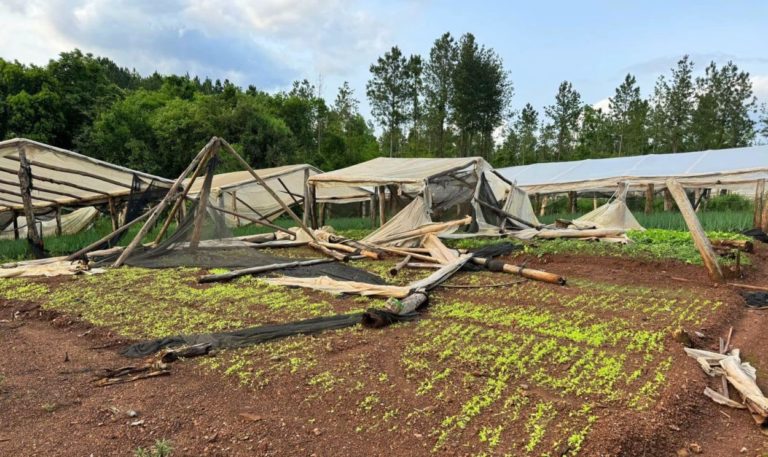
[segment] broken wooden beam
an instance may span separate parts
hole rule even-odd
[[[408,255],[395,265],[388,271],[389,275],[393,277],[397,275],[400,271],[401,270],[406,267],[410,261],[412,257]]]
[[[474,257],[471,262],[480,265],[485,266],[492,271],[499,271],[513,274],[530,279],[555,284],[562,285],[566,285],[566,279],[559,275],[539,270],[514,265],[505,263],[503,261]]]
[[[226,281],[242,276],[262,273],[290,268],[301,267],[333,262],[335,259],[314,259],[312,260],[287,262],[235,270],[224,273],[218,274],[205,275],[198,278],[198,283],[206,283]]]

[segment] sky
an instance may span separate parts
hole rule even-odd
[[[433,41],[447,30],[457,37],[470,31],[482,45],[493,48],[502,59],[514,86],[513,110],[529,102],[538,109],[553,103],[559,82],[570,80],[585,102],[603,107],[628,72],[636,76],[645,96],[650,94],[657,76],[668,73],[683,54],[691,55],[698,75],[711,60],[721,64],[730,60],[751,74],[755,94],[761,102],[768,102],[768,52],[767,43],[768,1],[645,1],[641,2],[585,1],[493,2],[489,1],[305,0],[0,0],[0,58],[42,65],[62,52],[76,48],[113,59],[117,64],[147,74],[156,71],[230,80],[245,87],[251,84],[267,92],[288,89],[294,80],[307,79],[320,88],[321,95],[331,102],[343,81],[349,81],[365,115],[370,110],[364,93],[371,63],[396,44],[406,53],[427,56]]]

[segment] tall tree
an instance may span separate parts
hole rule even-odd
[[[652,127],[653,152],[679,152],[689,150],[691,123],[695,105],[694,92],[694,84],[692,74],[694,65],[687,55],[678,61],[677,67],[672,69],[670,83],[662,76],[658,79],[651,102],[650,113],[650,123]]]
[[[563,81],[560,85],[555,100],[555,104],[545,107],[545,112],[550,121],[547,129],[552,142],[550,147],[555,161],[566,160],[570,159],[573,151],[578,133],[578,123],[581,112],[581,96],[573,87],[571,83],[567,81]]]
[[[720,68],[712,61],[706,69],[704,77],[697,78],[696,110],[693,115],[694,125],[693,132],[696,149],[713,149],[745,146],[751,143],[755,135],[755,122],[751,116],[757,103],[752,90],[752,83],[748,73],[740,70],[732,61]]]
[[[415,56],[407,60],[398,47],[394,46],[390,51],[378,58],[376,63],[369,66],[372,77],[367,83],[366,92],[372,107],[372,113],[388,135],[389,151],[390,158],[396,153],[395,142],[395,137],[401,133],[401,128],[405,122],[411,119],[414,99],[413,95],[416,84],[414,72],[415,64]]]
[[[493,148],[492,132],[501,124],[512,93],[512,87],[499,56],[492,49],[478,45],[473,34],[465,34],[461,39],[459,45],[458,60],[454,71],[453,84],[454,90],[451,102],[454,122],[461,132],[461,155],[468,156],[477,142],[478,153],[487,158]]]
[[[433,137],[431,152],[440,157],[446,156],[447,123],[451,116],[451,107],[450,103],[453,93],[453,75],[458,59],[458,48],[456,42],[449,32],[447,32],[435,41],[431,49],[429,59],[424,66],[424,96],[427,113],[427,125],[429,134]]]
[[[575,152],[575,159],[583,159],[599,157],[607,157],[611,155],[612,151],[612,127],[609,117],[600,109],[588,105],[583,108],[578,139]]]
[[[768,141],[768,103],[764,103],[761,107],[760,114],[760,126],[758,132],[764,139],[766,141]]]
[[[354,98],[354,92],[347,81],[344,81],[338,92],[334,102],[333,110],[339,117],[344,125],[354,116],[358,114],[359,101]]]
[[[614,97],[610,97],[610,113],[613,123],[613,129],[616,136],[615,141],[615,150],[618,156],[641,154],[647,152],[648,146],[647,120],[648,112],[648,102],[641,98],[640,89],[634,76],[628,73],[623,82],[616,90]]]

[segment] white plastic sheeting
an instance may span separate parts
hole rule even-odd
[[[259,219],[263,217],[269,220],[273,220],[283,213],[282,207],[253,177],[247,170],[213,175],[210,199],[212,204],[249,217]],[[305,164],[299,164],[256,170],[255,171],[280,198],[288,206],[303,204],[305,182],[307,177],[323,173],[318,168]],[[370,200],[371,192],[360,187],[346,186],[321,189],[317,192],[317,202],[350,203]],[[251,221],[228,214],[224,214],[228,226],[249,225]],[[201,176],[191,186],[189,195],[194,197],[200,193],[204,180]],[[186,179],[183,185],[189,185],[190,179]]]
[[[84,207],[67,214],[61,215],[61,235],[67,235],[76,234],[91,226],[98,215],[98,210],[94,207]],[[56,235],[57,227],[55,218],[44,220],[37,219],[38,228],[42,229],[41,231],[43,238],[51,237]],[[20,238],[27,238],[26,216],[18,216],[17,221]],[[12,222],[4,230],[0,231],[0,240],[14,239],[15,235]]]
[[[130,194],[134,177],[138,177],[158,185],[171,185],[169,180],[97,160],[77,153],[30,140],[17,138],[0,142],[0,207],[0,211],[23,210],[18,175],[20,166],[18,154],[22,147],[31,167],[33,188],[31,195],[33,206],[36,210],[61,206],[76,206],[106,202],[109,198],[124,197]]]
[[[653,183],[656,190],[664,189],[666,178],[674,177],[685,187],[702,187],[729,188],[744,193],[754,192],[754,184],[757,180],[768,178],[768,145],[750,147],[668,154],[653,154],[649,155],[563,162],[541,163],[503,168],[496,170],[503,176],[530,193],[556,193],[572,191],[614,191],[620,181],[627,181],[633,188]]]

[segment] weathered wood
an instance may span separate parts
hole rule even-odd
[[[76,252],[66,257],[66,260],[70,261],[78,259],[85,255],[89,252],[108,241],[113,237],[125,231],[134,225],[148,218],[159,205],[156,206],[135,219],[123,225],[116,230]]]
[[[540,217],[545,215],[546,213],[546,209],[548,205],[549,199],[549,195],[544,195],[542,198],[540,207],[539,214]]]
[[[757,228],[762,225],[762,219],[763,207],[768,203],[764,199],[765,190],[766,186],[766,179],[761,179],[756,182],[756,189],[755,193],[754,206],[753,227]]]
[[[385,246],[376,246],[376,248],[390,253],[395,254],[402,256],[410,256],[416,259],[421,260],[426,262],[437,263],[441,263],[439,259],[436,259],[428,255],[424,255],[416,253],[403,250],[398,248],[394,248]]]
[[[375,228],[376,224],[375,206],[376,202],[376,197],[373,193],[369,201],[369,209],[370,225],[372,229]]]
[[[407,264],[411,261],[412,257],[411,255],[408,255],[405,257],[399,262],[391,268],[390,268],[389,272],[388,272],[390,276],[397,276],[397,275],[401,269],[405,268]]]
[[[326,203],[324,202],[320,202],[318,206],[318,215],[319,221],[318,226],[321,227],[325,225],[326,219]]]
[[[768,287],[750,285],[746,284],[734,283],[728,283],[729,286],[746,289],[751,290],[768,292]]]
[[[726,406],[737,409],[746,409],[746,406],[742,404],[730,399],[726,394],[721,394],[715,391],[708,387],[706,387],[704,391],[704,395],[708,397],[717,403]],[[727,383],[726,377],[722,379]]]
[[[62,232],[61,217],[61,207],[57,206],[55,210],[56,229],[55,232],[56,236],[61,236]]]
[[[316,241],[314,234],[292,210],[289,206],[284,203],[275,192],[232,147],[226,140],[221,139],[221,143],[228,152],[233,155],[236,159],[272,197],[289,215],[300,228],[305,231],[309,237]]]
[[[350,256],[341,253],[328,248],[320,244],[320,242],[309,242],[308,246],[336,260],[344,262],[349,262]]]
[[[437,269],[442,268],[440,264],[425,262],[409,262],[406,266],[407,268],[430,269]]]
[[[12,220],[14,235],[14,239],[18,240],[19,238],[19,231],[18,222],[17,218],[18,216],[16,211],[12,211],[13,222]]]
[[[719,363],[725,373],[727,379],[741,395],[744,400],[747,407],[753,415],[753,418],[758,425],[764,425],[768,417],[768,400],[757,385],[754,379],[747,374],[742,368],[740,359],[734,356],[730,356],[721,360]]]
[[[304,170],[304,185],[303,212],[302,219],[305,225],[311,225],[311,221],[310,217],[311,213],[311,207],[314,203],[314,199],[310,196],[310,188],[315,186],[309,182],[309,170],[308,168]]]
[[[27,239],[40,251],[35,254],[41,254],[43,251],[43,242],[41,236],[37,230],[31,195],[32,185],[31,168],[26,156],[23,144],[17,147],[20,165],[18,173],[20,189],[27,226]]]
[[[328,248],[349,253],[361,255],[367,258],[374,260],[379,260],[380,256],[378,252],[370,251],[372,250],[362,249],[358,248],[344,244],[324,242],[320,241],[319,244]]]
[[[110,197],[108,200],[108,207],[110,215],[112,228],[113,231],[117,230],[119,223],[118,214],[115,203],[114,199]]]
[[[768,232],[768,192],[766,192],[763,197],[763,206],[761,218],[761,222],[760,227],[763,232]]]
[[[388,299],[385,305],[385,308],[392,313],[403,315],[413,312],[427,301],[428,297],[426,293],[420,292],[415,292],[402,299],[392,298]]]
[[[668,189],[664,189],[663,193],[664,201],[664,211],[667,212],[671,211],[673,209],[674,201],[671,194]]]
[[[752,241],[748,240],[735,240],[719,239],[715,239],[710,241],[715,249],[719,247],[726,248],[737,249],[741,251],[749,253],[754,252],[754,245]]]
[[[568,195],[568,199],[569,211],[572,215],[573,214],[577,212],[577,193],[574,191],[569,191],[567,195]]]
[[[187,196],[196,180],[209,161],[211,154],[212,147],[204,156],[199,158],[197,165],[188,183],[182,191],[181,195],[177,198],[161,228],[152,244],[157,245],[166,233],[170,226],[176,213],[180,214],[183,211]],[[179,223],[184,219],[179,219]]]
[[[201,238],[203,225],[207,212],[214,173],[213,170],[208,170],[203,182],[203,185],[197,199],[197,205],[196,212],[194,216],[194,223],[190,240],[190,249],[194,250],[198,248]],[[212,159],[214,162],[218,151],[214,149],[209,155],[209,164]],[[166,220],[171,220],[173,216],[169,216]]]
[[[716,256],[711,244],[698,219],[682,186],[674,179],[668,179],[666,182],[667,187],[670,191],[692,235],[695,244],[701,255],[707,269],[709,273],[710,279],[716,282],[724,282],[724,277]]]
[[[646,185],[645,198],[645,206],[644,210],[645,214],[653,214],[654,198],[654,184],[650,183]]]
[[[530,279],[549,283],[553,284],[564,285],[566,284],[566,279],[559,275],[547,272],[505,263],[497,264],[493,271],[498,270]],[[488,264],[490,260],[483,258],[473,257],[471,262],[484,266]]]
[[[261,273],[283,269],[327,263],[335,261],[332,259],[312,259],[314,260],[300,261],[295,261],[255,267],[231,271],[226,273],[219,274],[205,275],[198,278],[198,283],[205,283],[225,281],[233,279],[241,276]]]
[[[168,205],[173,198],[179,197],[177,191],[183,180],[195,167],[202,158],[208,155],[209,151],[218,146],[220,141],[217,137],[213,137],[190,163],[186,169],[182,172],[171,187],[166,195],[155,208],[147,221],[112,266],[117,267],[122,265],[130,254],[147,234],[155,222]]]
[[[386,204],[385,206],[386,201],[385,186],[377,186],[378,200],[379,222],[380,226],[382,226],[386,223]]]

